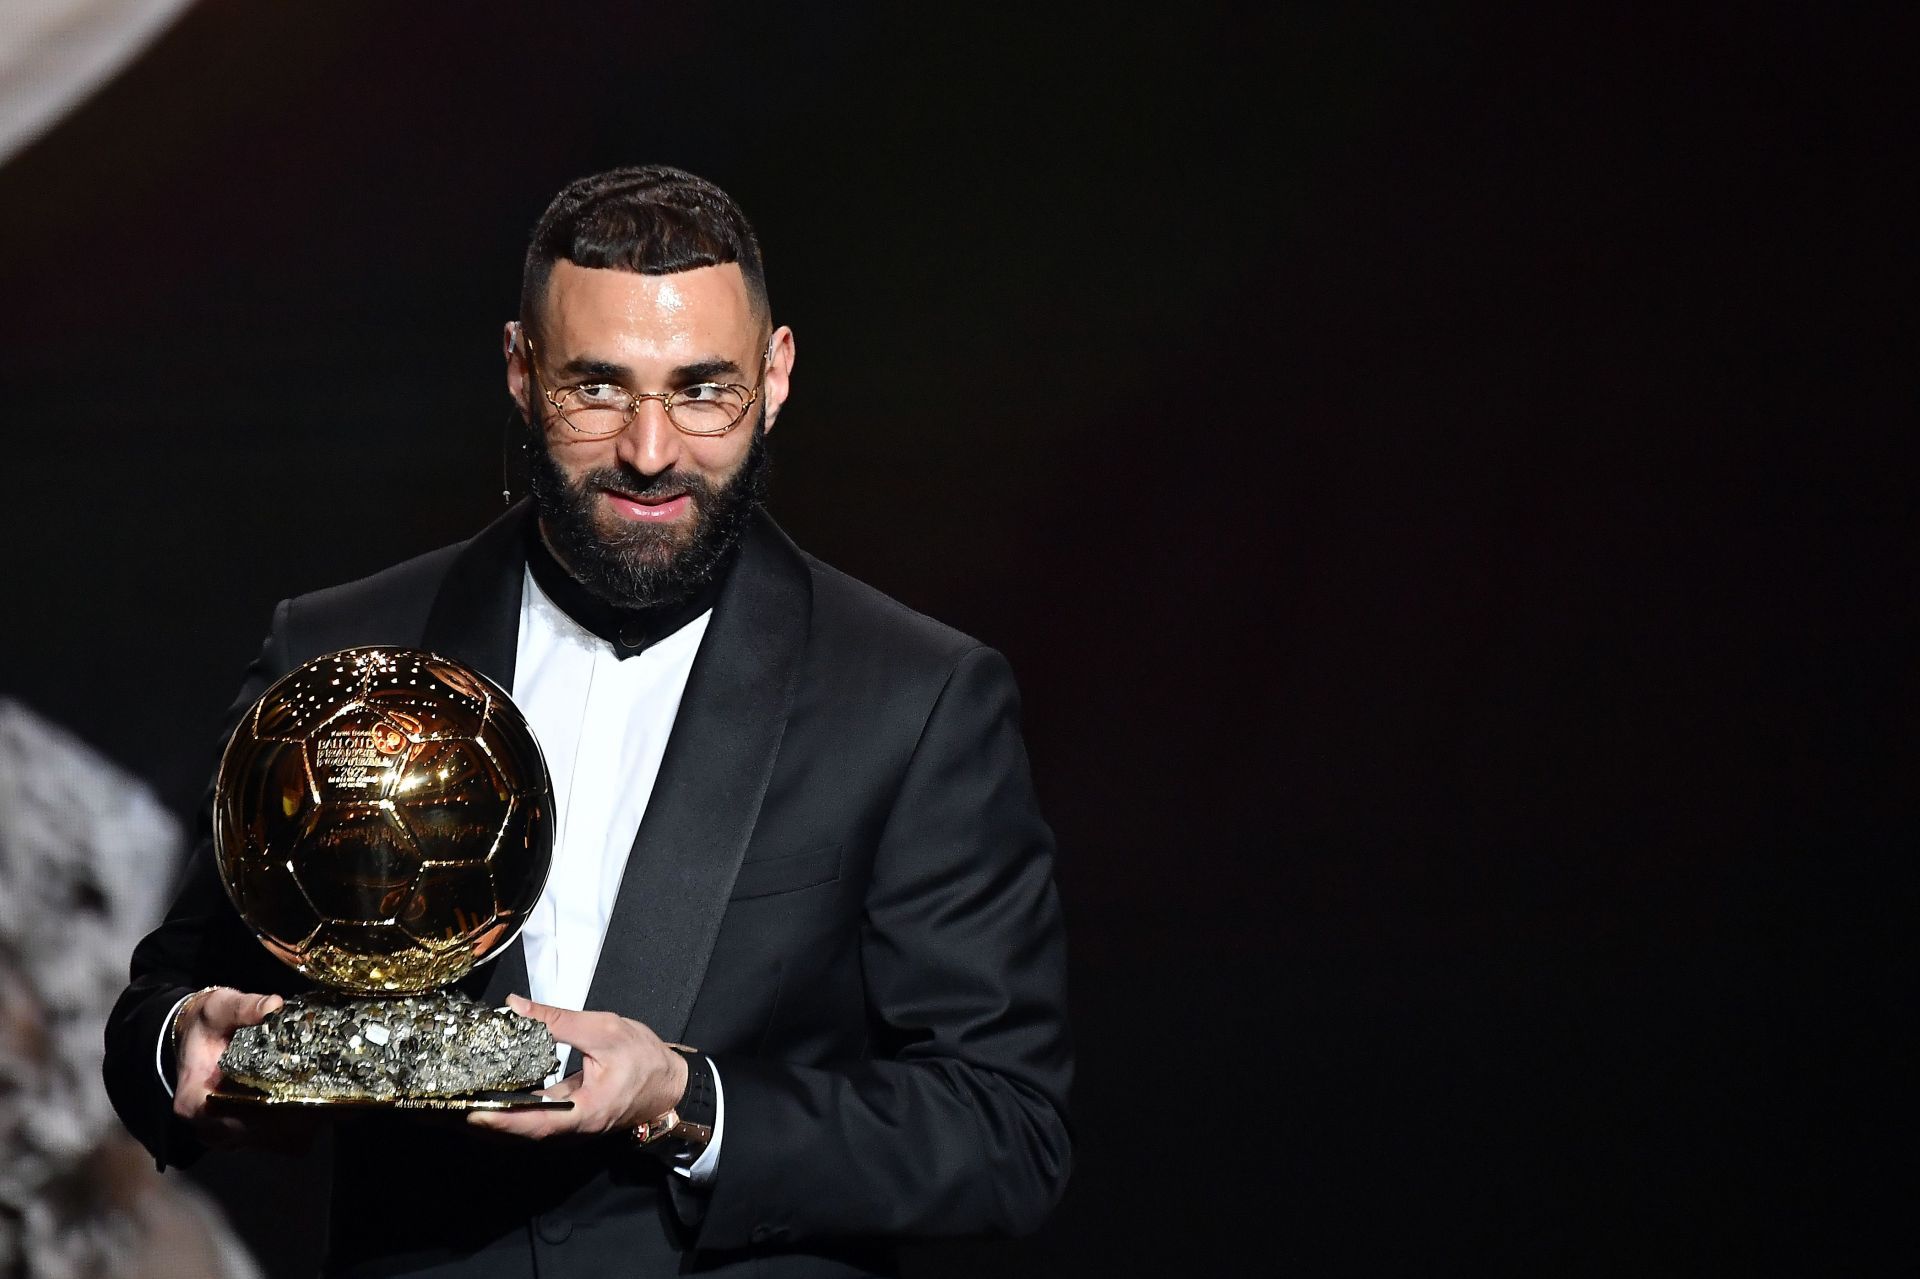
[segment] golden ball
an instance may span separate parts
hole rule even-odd
[[[317,657],[275,682],[243,718],[224,752],[215,787],[214,840],[221,880],[238,913],[271,953],[318,983],[358,994],[420,993],[458,980],[516,936],[544,887],[553,848],[552,788],[538,744],[510,696],[480,673],[455,660],[417,649],[362,646]]]

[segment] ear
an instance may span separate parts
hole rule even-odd
[[[765,411],[764,424],[766,431],[771,431],[790,391],[792,374],[796,357],[794,334],[788,326],[782,326],[774,331],[769,343],[770,357],[764,383]]]
[[[523,420],[531,426],[532,418],[529,408],[529,382],[527,371],[525,343],[521,339],[521,324],[511,319],[504,324],[502,333],[503,351],[506,361],[507,389],[519,408]]]

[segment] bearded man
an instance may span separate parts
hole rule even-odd
[[[792,386],[794,333],[773,323],[758,242],[733,200],[709,182],[670,168],[601,173],[566,187],[536,225],[525,263],[520,319],[506,326],[507,385],[527,428],[532,495],[473,538],[352,583],[283,602],[235,703],[229,727],[276,678],[318,654],[368,643],[426,648],[466,661],[511,690],[547,757],[558,820],[553,872],[518,941],[470,980],[473,992],[546,1021],[563,1047],[565,1110],[472,1115],[464,1126],[380,1117],[338,1126],[327,1273],[345,1275],[887,1275],[901,1239],[1031,1231],[1059,1198],[1069,1167],[1063,941],[1048,832],[1033,798],[1011,674],[999,655],[800,552],[762,508],[768,439]],[[226,1042],[303,985],[251,938],[219,886],[206,813],[187,881],[167,920],[141,944],[108,1029],[108,1086],[123,1120],[163,1164],[187,1163],[209,1146],[268,1142],[269,1125],[206,1111]],[[681,1122],[661,1141],[658,1120],[672,1111]]]

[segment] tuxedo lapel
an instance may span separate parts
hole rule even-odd
[[[518,632],[525,573],[525,522],[530,513],[524,501],[513,506],[459,550],[435,597],[421,639],[422,648],[456,659],[478,670],[506,689],[512,689],[518,646]],[[517,938],[458,983],[460,989],[490,1005],[500,1006],[508,993],[526,994],[529,988],[523,947]]]
[[[467,543],[456,556],[435,596],[422,637],[422,647],[466,663],[509,691],[513,685],[526,561],[525,541],[529,504],[525,500],[511,507]]]
[[[648,804],[628,859],[586,1003],[588,1009],[612,1011],[644,1022],[668,1041],[681,1035],[699,989],[739,865],[754,827],[790,711],[794,684],[810,621],[811,576],[799,552],[763,512],[747,532],[696,657]]]

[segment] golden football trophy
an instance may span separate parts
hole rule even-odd
[[[320,656],[282,677],[246,713],[224,752],[215,786],[213,833],[219,874],[236,911],[268,951],[324,989],[292,997],[262,1024],[237,1031],[219,1064],[227,1081],[213,1095],[223,1104],[295,1104],[455,1110],[562,1105],[520,1091],[538,1086],[558,1065],[547,1026],[447,988],[511,943],[541,895],[552,859],[552,787],[536,740],[506,693],[480,673],[452,659],[416,649],[365,646]]]

